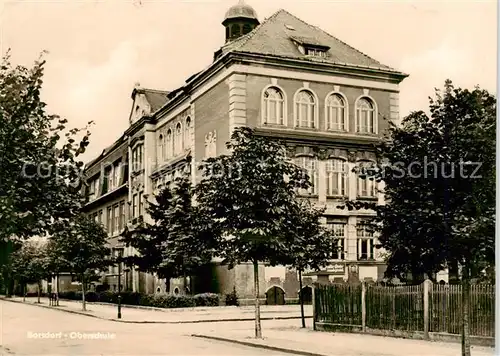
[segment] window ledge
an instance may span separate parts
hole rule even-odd
[[[286,123],[280,124],[276,123],[272,123],[262,122],[262,126],[267,127],[283,128],[287,128],[288,127]]]
[[[343,130],[331,129],[327,129],[324,131],[328,133],[341,134],[349,134],[349,130]]]
[[[293,129],[296,130],[300,131],[300,130],[312,132],[318,132],[320,131],[319,128],[306,127],[300,126],[294,126]]]
[[[358,135],[366,136],[371,137],[378,137],[378,133],[373,133],[363,132],[355,131],[355,134]]]
[[[318,198],[318,194],[302,194],[298,193],[297,196],[301,198]]]
[[[377,201],[378,199],[378,197],[368,196],[359,196],[358,194],[357,199],[360,200],[364,200]]]

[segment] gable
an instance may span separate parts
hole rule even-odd
[[[169,101],[168,96],[169,92],[165,91],[150,89],[136,87],[133,91],[132,96],[133,102],[131,112],[129,118],[129,123],[132,124],[144,116],[148,116],[153,114],[160,109],[163,105]]]
[[[352,47],[317,27],[311,25],[305,22],[284,10],[279,10],[251,32],[227,44],[221,48],[220,53],[237,52],[261,54],[297,59],[317,61],[328,63],[366,67],[388,71],[396,71]],[[316,47],[324,49],[326,53],[326,57],[316,57],[308,56],[301,51],[300,44],[312,45]]]

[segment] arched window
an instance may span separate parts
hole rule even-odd
[[[181,122],[176,125],[175,140],[175,144],[174,151],[176,155],[182,153],[183,149],[183,135]]]
[[[358,197],[364,197],[375,198],[377,193],[376,188],[378,183],[374,179],[370,179],[367,175],[367,170],[371,167],[373,167],[373,163],[368,161],[363,161],[358,163],[358,169],[359,169],[357,181],[358,182],[357,187],[357,193]]]
[[[187,148],[191,147],[192,141],[192,125],[191,118],[189,117],[187,117],[185,124],[185,128],[184,132],[185,134],[184,143],[186,148]]]
[[[171,129],[168,129],[166,136],[164,150],[165,148],[165,158],[168,159],[172,157],[173,155],[173,142],[172,133]]]
[[[347,195],[347,185],[348,169],[347,162],[341,159],[331,159],[326,162],[326,192],[327,196],[343,196]]]
[[[316,104],[314,95],[310,91],[306,90],[301,90],[296,96],[295,101],[296,109],[295,113],[296,119],[295,119],[297,127],[315,128],[316,112]]]
[[[347,114],[347,110],[346,103],[344,99],[341,95],[337,94],[331,94],[326,101],[326,124],[327,130],[342,131],[348,131]]]
[[[160,163],[164,161],[164,138],[163,134],[160,133],[158,137],[158,143],[157,148],[158,146],[157,152],[158,154],[157,159],[158,163]]]
[[[318,171],[318,163],[316,158],[305,156],[299,156],[294,159],[296,164],[304,169],[308,173],[311,184],[310,188],[307,190],[299,190],[299,194],[304,195],[308,194],[311,195],[317,195],[318,193],[319,178]]]
[[[252,31],[252,26],[249,24],[244,24],[243,27],[243,34],[246,34]]]
[[[241,28],[239,24],[233,24],[231,27],[231,37],[237,37],[239,36],[241,32]]]
[[[368,98],[365,97],[358,100],[356,104],[356,132],[363,133],[376,134],[376,111],[373,102]]]
[[[271,124],[284,125],[284,113],[285,105],[284,96],[281,90],[275,87],[270,87],[263,93],[263,108],[262,112],[263,118],[263,123],[267,124]]]

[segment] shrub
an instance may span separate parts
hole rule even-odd
[[[225,305],[228,306],[239,306],[239,302],[235,287],[233,287],[233,291],[230,293],[226,294],[225,299]]]
[[[167,295],[165,296],[154,296],[151,301],[151,306],[161,308],[181,308],[194,307],[196,306],[193,297],[187,296],[181,296]]]
[[[121,302],[122,304],[135,305],[140,305],[141,299],[141,294],[137,292],[135,292],[125,291],[121,293],[122,298]]]
[[[59,293],[59,298],[62,299],[66,299],[73,300],[77,299],[76,296],[76,292],[74,291],[66,291],[68,292],[63,292]]]
[[[99,300],[99,294],[95,292],[91,291],[89,292],[87,292],[85,296],[86,301],[91,302],[98,302]]]
[[[142,294],[138,293],[139,295],[139,305],[146,306],[155,306],[155,296],[151,294]]]
[[[106,282],[102,283],[104,284],[98,285],[96,287],[96,292],[98,293],[109,290],[110,287],[108,283]]]
[[[194,301],[196,306],[219,306],[220,302],[219,298],[220,299],[218,294],[210,293],[201,293],[203,294],[198,294],[193,296]]]

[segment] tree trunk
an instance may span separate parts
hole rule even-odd
[[[56,306],[59,306],[59,275],[57,272],[56,277],[56,292],[55,290],[56,296]]]
[[[26,285],[24,282],[22,285],[23,301],[24,302],[25,302],[26,294],[26,288],[27,290]]]
[[[301,269],[298,270],[299,282],[299,297],[301,313],[302,327],[303,328],[307,327],[306,326],[305,323],[304,306],[303,293],[302,278]]]
[[[9,276],[7,279],[7,293],[6,297],[11,298],[13,293],[14,285],[14,280]]]
[[[462,270],[462,351],[461,356],[471,356],[470,334],[469,327],[470,286],[470,270],[468,266],[464,266]]]
[[[37,284],[38,289],[37,292],[37,303],[40,304],[41,290],[41,281],[38,281]]]
[[[259,291],[259,286],[258,265],[258,261],[253,261],[254,267],[254,280],[255,302],[255,337],[258,338],[262,338],[262,333],[260,316]]]
[[[85,311],[86,311],[86,307],[85,292],[85,282],[83,274],[82,277],[82,306],[82,310]]]

